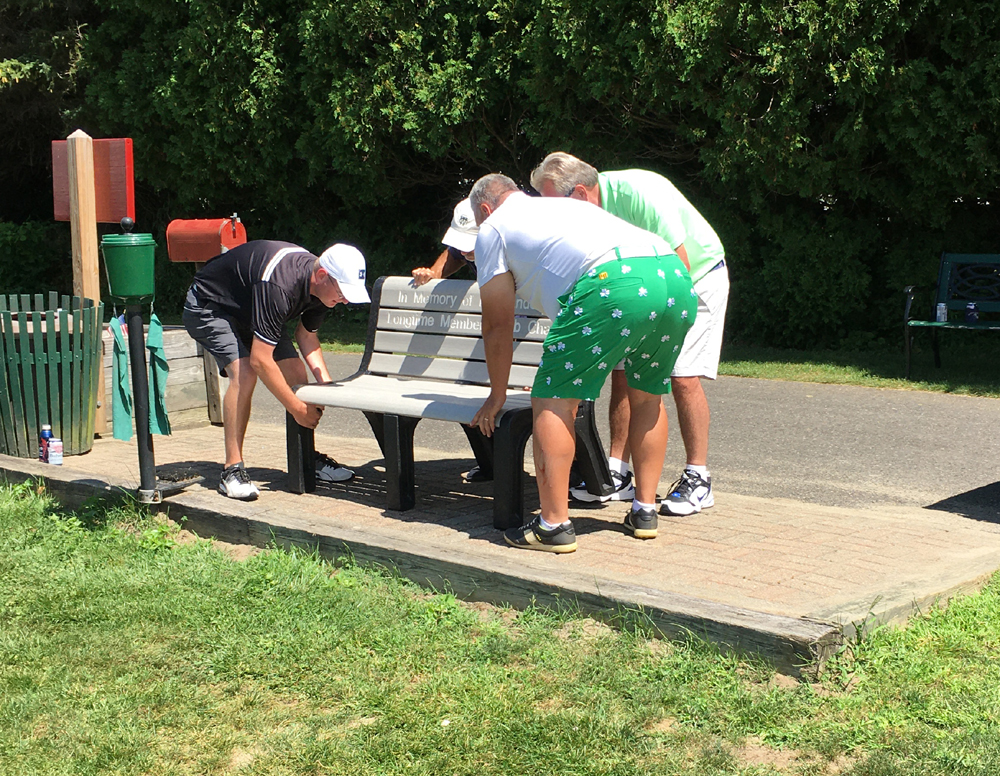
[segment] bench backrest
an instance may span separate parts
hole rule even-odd
[[[976,302],[979,312],[1000,313],[1000,254],[959,254],[943,253],[941,259],[935,303],[945,303],[949,310],[963,310],[969,301]]]
[[[382,277],[377,280],[373,291],[367,343],[360,369],[362,373],[408,377],[483,385],[489,385],[481,326],[481,305],[478,285],[472,281],[452,280],[435,280],[418,287],[408,277]],[[547,318],[518,299],[515,312],[514,351],[509,387],[530,388],[542,356],[542,343],[552,323]]]

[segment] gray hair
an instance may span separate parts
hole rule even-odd
[[[598,184],[598,172],[594,167],[572,155],[564,152],[552,152],[532,171],[530,178],[531,185],[540,193],[545,181],[549,181],[558,193],[563,196],[567,196],[576,186],[581,184],[589,190]]]
[[[501,197],[506,193],[512,191],[518,191],[518,187],[513,180],[505,175],[495,173],[483,176],[473,186],[469,196],[470,201],[474,212],[478,213],[481,205],[485,203],[493,210],[495,210]]]

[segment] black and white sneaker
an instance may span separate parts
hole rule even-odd
[[[631,508],[625,517],[624,522],[625,526],[631,531],[636,538],[643,539],[651,539],[657,537],[658,519],[655,509],[638,509]]]
[[[315,465],[316,477],[318,481],[329,483],[346,482],[354,477],[354,472],[339,464],[332,458],[324,454],[317,452],[315,456]]]
[[[509,529],[504,532],[504,538],[509,545],[518,548],[544,551],[556,553],[565,553],[574,552],[577,548],[575,529],[569,521],[551,530],[543,529],[540,524],[540,515],[536,517],[524,526]]]
[[[218,489],[221,494],[230,498],[248,501],[256,500],[259,495],[259,488],[252,483],[242,461],[224,469]]]
[[[615,489],[611,494],[600,496],[589,493],[586,488],[586,484],[582,482],[576,487],[570,487],[570,497],[576,501],[588,503],[605,503],[615,501],[633,501],[635,492],[631,470],[624,475],[617,472],[612,472],[612,479]]]
[[[685,469],[680,479],[674,483],[668,496],[662,500],[660,507],[660,514],[679,516],[689,515],[714,506],[714,498],[712,490],[710,475],[704,478],[696,472],[689,469]]]

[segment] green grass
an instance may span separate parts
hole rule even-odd
[[[879,630],[841,654],[821,684],[786,681],[755,661],[724,656],[701,643],[672,644],[649,639],[636,616],[631,629],[617,631],[573,614],[472,607],[447,594],[430,594],[385,572],[274,549],[237,563],[206,542],[181,543],[176,526],[156,522],[131,506],[92,505],[68,515],[31,483],[0,487],[0,774],[543,774],[621,774],[926,776],[930,774],[994,775],[1000,771],[1000,588],[996,581],[983,591],[918,618],[907,630]]]
[[[904,356],[899,349],[886,348],[883,344],[876,348],[858,351],[798,351],[746,346],[728,346],[724,348],[719,370],[721,375],[909,390],[920,390],[1000,398],[1000,339],[995,332],[945,332],[942,336],[941,353],[942,365],[940,369],[934,367],[929,337],[914,344],[914,352],[911,357],[911,379],[906,381]]]

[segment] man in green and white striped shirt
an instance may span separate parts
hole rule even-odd
[[[600,173],[592,166],[565,152],[549,154],[532,173],[531,183],[543,196],[573,198],[587,201],[620,218],[664,238],[688,267],[699,299],[697,316],[672,373],[672,386],[687,458],[685,470],[661,505],[662,514],[687,515],[715,505],[707,463],[710,411],[700,378],[716,379],[730,282],[723,247],[713,228],[667,178],[650,171],[634,170]],[[611,431],[610,468],[621,488],[611,499],[632,498],[627,435],[629,412],[623,372],[619,369],[613,374],[610,419]],[[595,499],[581,487],[571,492],[579,500]]]

